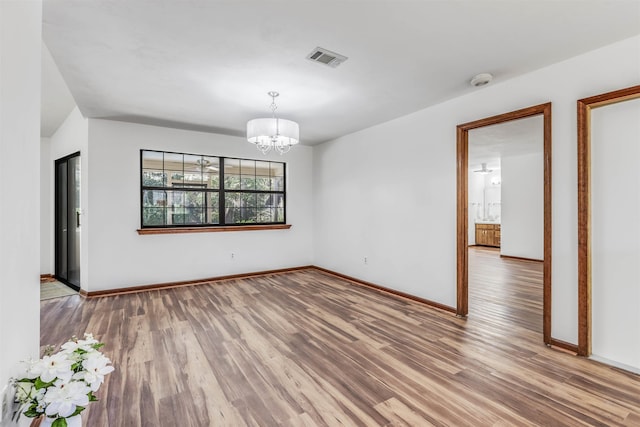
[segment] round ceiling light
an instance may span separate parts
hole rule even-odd
[[[480,73],[475,76],[471,79],[470,84],[475,87],[480,87],[486,85],[491,82],[493,78],[492,74],[488,73]]]

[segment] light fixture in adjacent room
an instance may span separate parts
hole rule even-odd
[[[271,91],[267,94],[273,99],[270,107],[272,111],[272,117],[268,118],[259,118],[247,121],[247,140],[256,145],[259,151],[266,155],[269,151],[273,150],[281,154],[287,153],[293,145],[299,144],[299,124],[293,121],[278,118],[275,113],[277,106],[274,99],[279,96],[279,92]]]
[[[493,172],[493,170],[491,169],[487,169],[487,165],[486,163],[482,163],[481,165],[481,169],[477,170],[474,170],[475,173],[486,174]]]

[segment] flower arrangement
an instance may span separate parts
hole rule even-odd
[[[36,361],[27,361],[23,378],[12,380],[15,390],[15,400],[19,407],[14,416],[23,415],[42,420],[42,426],[47,425],[54,427],[68,427],[72,424],[81,423],[79,416],[89,403],[97,400],[94,394],[104,381],[105,376],[114,370],[109,358],[105,357],[99,350],[104,344],[99,342],[90,334],[85,334],[83,339],[73,338],[61,346],[60,351],[54,354],[54,347],[46,347],[44,357]]]

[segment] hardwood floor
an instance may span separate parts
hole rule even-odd
[[[496,310],[476,307],[467,321],[412,301],[392,297],[313,269],[289,273],[87,300],[77,296],[41,302],[41,344],[61,343],[73,334],[91,332],[106,343],[104,350],[117,367],[97,394],[101,401],[91,404],[84,417],[86,426],[427,426],[599,426],[640,425],[640,377],[542,346],[538,326],[509,323],[510,313],[497,314]]]
[[[529,261],[510,258],[500,258],[500,249],[476,246],[469,248],[469,315],[483,322],[491,322],[494,328],[509,328],[514,325],[539,333],[542,343],[543,317],[543,262]]]

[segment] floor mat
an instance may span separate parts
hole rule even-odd
[[[78,292],[58,281],[42,283],[41,284],[40,300],[45,300],[62,297],[79,294]]]

